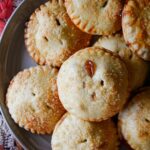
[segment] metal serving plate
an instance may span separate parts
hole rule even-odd
[[[28,20],[32,12],[41,4],[47,1],[48,0],[26,0],[22,2],[22,3],[16,10],[13,14],[8,23],[3,34],[0,45],[0,103],[2,112],[5,119],[12,132],[15,136],[20,142],[25,149],[34,150],[44,150],[51,149],[50,146],[51,136],[49,135],[41,135],[31,134],[30,132],[26,131],[18,126],[18,125],[14,123],[10,116],[7,108],[5,104],[5,95],[7,87],[9,83],[13,76],[17,74],[19,71],[25,69],[23,68],[28,68],[36,65],[32,59],[30,57],[27,52],[25,48],[24,39],[24,30],[25,24]]]
[[[34,10],[47,0],[24,0],[21,4],[16,10],[8,22],[1,39],[0,48],[0,103],[2,112],[7,124],[16,138],[22,145],[25,149],[34,150],[51,150],[51,135],[40,135],[32,134],[15,124],[11,117],[5,104],[5,96],[8,85],[13,76],[17,74],[20,71],[26,68],[28,68],[36,65],[34,61],[31,59],[26,50],[24,42],[24,32],[25,24]]]

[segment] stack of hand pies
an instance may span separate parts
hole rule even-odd
[[[30,18],[25,30],[25,43],[30,56],[34,59],[38,66],[19,72],[11,81],[6,94],[6,103],[13,120],[20,126],[33,133],[42,134],[49,134],[53,132],[51,145],[53,150],[119,150],[119,139],[123,137],[130,146],[135,150],[150,150],[150,87],[142,87],[147,77],[149,69],[150,53],[150,0],[129,0],[125,3],[121,0],[50,0],[37,8]],[[119,116],[117,121],[111,118],[115,116]],[[95,37],[98,37],[98,41],[92,42]]]

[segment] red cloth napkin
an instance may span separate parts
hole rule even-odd
[[[2,20],[0,20],[0,35],[2,33],[3,29],[5,26],[5,22]]]
[[[2,32],[5,25],[6,21],[10,16],[13,11],[13,4],[12,0],[0,0],[0,35],[1,33]]]

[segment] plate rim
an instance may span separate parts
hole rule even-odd
[[[28,145],[23,138],[20,138],[20,136],[12,130],[11,125],[7,122],[9,122],[7,118],[7,114],[5,114],[5,108],[3,108],[3,105],[6,105],[2,102],[4,101],[0,99],[0,110],[5,123],[7,126],[10,132],[19,143],[22,147],[24,149],[34,149],[32,150],[36,149],[31,145]],[[1,34],[0,40],[0,44],[1,46],[2,45],[2,44],[5,39],[5,35],[7,35],[8,31],[8,29],[13,19],[17,14],[18,12],[21,8],[22,7],[27,3],[28,3],[27,0],[22,0],[24,1],[21,1],[19,5],[17,7],[13,12],[7,21],[5,26]],[[4,91],[2,95],[1,95],[0,96],[4,97],[2,98],[5,99],[5,96]],[[2,65],[2,62],[0,62],[0,65]],[[1,48],[1,47],[0,45],[0,50]],[[0,93],[1,94],[1,92]]]

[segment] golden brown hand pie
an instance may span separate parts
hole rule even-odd
[[[27,27],[25,31],[25,42],[28,50],[31,56],[37,63],[41,65],[45,64],[60,67],[63,62],[71,55],[78,50],[87,46],[88,46],[91,38],[91,36],[85,33],[84,33],[75,26],[71,21],[66,12],[63,2],[63,0],[52,0],[42,5],[31,15],[30,20],[27,25]]]
[[[65,112],[65,111],[59,99],[58,94],[56,82],[58,71],[57,69],[54,69],[47,66],[38,66],[33,68],[32,68],[24,70],[25,71],[20,72],[14,77],[9,86],[6,97],[6,103],[8,107],[10,113],[15,122],[21,127],[23,127],[27,130],[31,131],[33,133],[43,134],[47,133],[51,133],[55,125],[59,120]]]
[[[120,0],[65,0],[65,4],[68,14],[75,25],[83,31],[88,33],[91,34],[106,35],[114,33],[119,30],[121,29],[121,17],[122,5],[122,1]]]
[[[117,134],[116,129],[113,122],[111,120],[103,121],[99,123],[93,123],[81,120],[81,119],[75,117],[75,116],[68,114],[66,114],[58,123],[56,126],[52,136],[52,149],[55,150],[118,150],[118,145],[119,143]]]
[[[134,96],[130,103],[122,111],[119,116],[119,126],[122,134],[130,146],[135,150],[149,150],[150,148],[150,88],[145,88],[147,89],[143,89],[135,96]]]
[[[146,60],[150,61],[150,0],[128,0],[128,1],[123,11],[122,25],[123,29],[124,37],[126,42],[129,46],[133,52],[134,52],[142,58]]]
[[[129,92],[128,81],[128,72],[126,66],[122,60],[117,56],[111,52],[105,50],[98,47],[91,47],[79,51],[72,56],[66,61],[64,63],[60,69],[57,80],[58,90],[60,99],[66,110],[80,118],[90,121],[98,121],[105,120],[113,116],[118,113],[125,103],[128,97]]]

